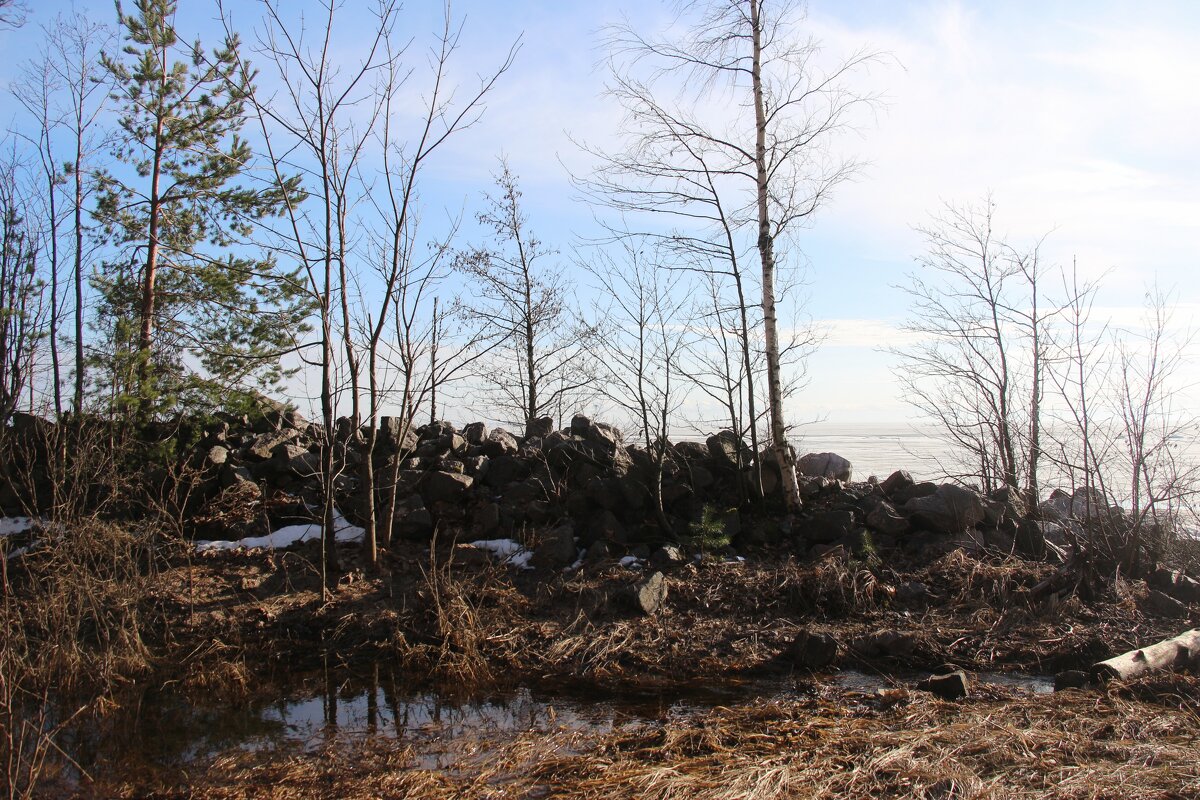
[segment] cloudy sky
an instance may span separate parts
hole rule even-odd
[[[882,94],[885,106],[840,147],[869,163],[853,184],[844,184],[799,241],[809,266],[809,314],[827,331],[828,341],[810,362],[810,385],[795,416],[824,417],[835,423],[907,419],[887,357],[876,348],[894,341],[908,301],[898,289],[922,248],[914,229],[944,202],[973,202],[991,192],[1001,230],[1018,245],[1048,235],[1042,254],[1056,264],[1076,263],[1085,276],[1107,274],[1099,303],[1118,320],[1131,319],[1149,281],[1176,291],[1180,325],[1190,325],[1200,304],[1200,50],[1200,4],[1192,2],[956,2],[949,0],[811,0],[806,26],[833,57],[865,47],[887,52],[888,58],[857,78],[858,88]],[[496,64],[519,36],[522,44],[517,61],[489,102],[487,115],[436,164],[436,186],[425,197],[454,214],[475,204],[501,151],[521,177],[530,215],[542,239],[567,252],[592,223],[588,209],[573,200],[567,172],[586,164],[572,138],[604,145],[617,129],[618,113],[602,96],[605,77],[598,30],[623,17],[652,31],[670,22],[669,8],[656,0],[581,2],[554,0],[456,0],[453,11],[465,19],[460,74],[465,81]],[[215,40],[210,1],[182,0],[179,27]],[[439,5],[425,0],[411,0],[404,19],[415,33],[430,30]],[[246,40],[253,41],[258,10],[247,0],[227,4]],[[71,5],[54,0],[32,0],[31,26]],[[26,33],[0,33],[0,50],[19,54]],[[97,17],[112,14],[110,2],[75,3]],[[347,0],[346,12],[360,14],[367,0]],[[0,76],[11,79],[14,59],[5,57]],[[361,42],[342,41],[349,58]]]

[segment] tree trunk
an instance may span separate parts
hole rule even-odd
[[[774,450],[781,473],[785,501],[789,510],[796,511],[801,505],[794,460],[786,438],[786,429],[783,413],[782,386],[774,291],[775,261],[768,198],[768,180],[766,162],[766,131],[767,125],[761,74],[762,35],[759,0],[750,0],[753,56],[752,65],[752,80],[756,125],[755,163],[759,236],[758,246],[762,267],[762,277],[765,353],[767,365],[771,432]]]

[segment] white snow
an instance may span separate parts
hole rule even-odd
[[[28,517],[0,517],[0,536],[5,536],[27,532],[32,527],[35,521]]]
[[[525,548],[517,541],[510,539],[496,539],[494,540],[481,540],[469,543],[471,546],[487,551],[504,563],[513,565],[521,569],[531,569],[532,552]]]
[[[282,549],[304,541],[319,540],[322,534],[322,526],[318,523],[287,526],[265,536],[247,538],[235,541],[199,541],[195,543],[196,552],[208,552],[217,550],[252,549],[256,548],[273,549]],[[350,524],[340,513],[335,511],[335,541],[340,542],[349,542],[360,541],[365,533],[364,529]]]
[[[619,563],[622,567],[633,568],[637,568],[641,566],[641,561],[636,556],[628,555],[620,559]]]

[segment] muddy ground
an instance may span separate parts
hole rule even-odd
[[[245,702],[275,676],[323,665],[387,661],[414,684],[465,695],[503,685],[597,687],[692,686],[803,673],[790,648],[800,631],[828,632],[838,643],[837,663],[829,666],[910,677],[947,668],[1051,676],[1172,635],[1200,623],[1200,606],[1190,606],[1190,617],[1162,617],[1151,607],[1144,583],[1118,579],[1090,589],[1062,566],[958,549],[912,556],[853,558],[840,551],[812,561],[771,549],[749,550],[740,561],[711,554],[663,569],[666,600],[650,615],[630,600],[630,590],[652,570],[627,568],[612,558],[566,571],[522,570],[476,559],[464,564],[448,544],[395,546],[374,575],[364,567],[355,545],[344,548],[343,575],[332,595],[322,592],[316,544],[281,552],[223,552],[175,557],[157,573],[143,602],[154,625],[143,633],[155,662],[135,683],[229,703]],[[541,797],[964,797],[1179,798],[1200,796],[1200,684],[1185,675],[1035,697],[1018,690],[976,685],[968,698],[947,703],[901,679],[887,690],[858,692],[819,681],[794,696],[743,700],[682,718],[597,732],[545,725],[484,742],[461,742],[462,764],[452,770],[422,768],[420,745],[403,741],[332,745],[316,750],[231,750],[172,775],[98,774],[54,791],[86,797],[344,798]]]

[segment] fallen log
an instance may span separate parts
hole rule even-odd
[[[1148,673],[1174,669],[1200,663],[1200,629],[1194,629],[1144,648],[1136,649],[1093,665],[1091,672],[1094,677],[1103,680],[1115,678],[1126,680]]]

